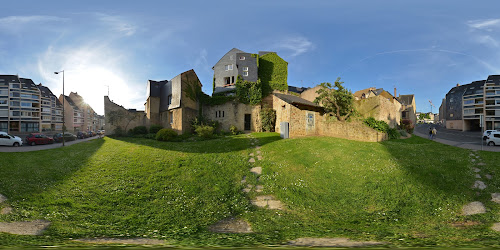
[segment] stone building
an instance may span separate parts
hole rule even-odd
[[[82,96],[81,96],[76,92],[70,92],[69,97],[78,108],[83,114],[83,124],[82,131],[94,131],[94,132],[100,129],[99,127],[98,129],[98,123],[97,114],[90,105],[85,102]]]
[[[214,71],[214,80],[213,94],[235,90],[235,83],[240,75],[244,81],[255,82],[258,80],[258,69],[257,62],[258,58],[250,53],[245,52],[240,50],[236,48],[233,48],[222,57],[212,68]]]
[[[445,125],[447,129],[463,130],[462,109],[462,98],[464,93],[467,86],[458,84],[454,87],[447,93],[445,98],[446,102],[446,116],[441,118],[447,120]]]
[[[411,95],[399,95],[397,99],[398,99],[401,104],[401,118],[402,120],[406,119],[411,121],[412,125],[415,125],[417,121],[416,112],[416,106],[415,97],[412,93]]]
[[[63,103],[64,107],[64,121],[66,129],[66,131],[74,133],[76,133],[80,131],[86,131],[86,129],[84,125],[84,114],[82,110],[77,106],[69,96],[66,96],[60,95],[59,100]]]
[[[401,114],[402,106],[399,100],[393,96],[393,95],[381,88],[377,89],[372,87],[367,89],[361,90],[354,93],[355,100],[354,102],[355,108],[363,118],[373,117],[377,120],[386,121],[392,129],[396,127],[401,123]]]

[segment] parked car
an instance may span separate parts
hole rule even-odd
[[[87,134],[83,132],[78,132],[77,134],[77,138],[80,139],[88,138],[88,134]]]
[[[38,133],[30,133],[25,139],[26,144],[33,146],[39,144],[50,144],[54,143],[54,139],[53,139],[49,137],[44,134]]]
[[[486,140],[486,144],[489,146],[491,146],[500,145],[500,132],[492,132],[487,136]]]
[[[5,132],[0,132],[0,145],[8,146],[12,146],[17,147],[22,145],[23,143],[22,139],[20,137],[11,135]]]
[[[105,130],[98,130],[97,133],[99,135],[104,135],[105,134]]]
[[[65,141],[73,141],[77,139],[77,138],[74,134],[66,132],[64,134]],[[62,135],[63,135],[62,133],[58,133],[53,136],[53,138],[55,141],[56,142],[62,142]]]
[[[497,132],[497,130],[486,130],[485,132],[484,130],[483,136],[483,140],[486,140],[487,136],[490,135],[491,132]]]
[[[89,131],[85,133],[89,136],[87,137],[92,137],[93,135],[94,134],[90,131]]]

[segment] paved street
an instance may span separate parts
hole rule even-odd
[[[464,132],[455,130],[450,130],[442,127],[438,125],[430,124],[418,124],[415,128],[414,134],[421,137],[428,138],[428,130],[430,126],[434,126],[437,130],[437,134],[434,140],[437,142],[445,144],[468,149],[489,151],[500,152],[500,146],[481,146],[482,142],[482,133],[475,131],[468,131]]]
[[[0,147],[0,152],[23,152],[34,151],[50,149],[62,147],[62,143],[53,143],[55,144],[39,145],[34,146],[24,145],[19,147],[1,146]],[[69,142],[65,142],[65,145],[68,146],[78,143],[87,141],[100,138],[97,135],[93,137],[82,139],[78,139],[74,141]]]
[[[466,132],[455,130],[446,129],[441,126],[433,124],[418,124],[415,129],[418,133],[424,134],[428,136],[428,130],[430,126],[436,127],[437,131],[436,138],[443,139],[456,142],[463,143],[479,145],[480,146],[482,142],[482,133],[479,131],[466,131]]]

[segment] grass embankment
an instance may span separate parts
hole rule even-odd
[[[499,246],[500,235],[487,229],[494,222],[500,222],[498,206],[490,201],[490,192],[498,192],[500,181],[494,174],[500,156],[494,153],[480,153],[488,165],[483,168],[493,174],[494,179],[486,181],[488,188],[478,193],[470,188],[475,180],[468,150],[450,147],[419,138],[378,143],[368,143],[321,137],[282,140],[275,134],[255,134],[259,139],[264,159],[259,163],[264,169],[259,184],[264,185],[264,193],[273,194],[288,206],[286,212],[258,209],[250,205],[249,199],[256,194],[245,195],[242,191],[241,177],[249,174],[248,154],[256,151],[244,135],[199,142],[167,143],[144,139],[106,139],[77,144],[66,148],[34,152],[0,154],[0,192],[9,198],[9,203],[16,209],[14,214],[0,216],[1,221],[44,219],[54,222],[43,237],[0,235],[0,245],[43,244],[67,244],[69,238],[97,237],[143,237],[165,239],[179,245],[224,245],[228,246],[278,244],[300,237],[348,237],[353,239],[386,241],[393,245],[441,245]],[[207,231],[207,226],[229,216],[237,216],[248,220],[256,233],[240,235],[228,234],[214,234]],[[461,206],[475,200],[483,201],[490,210],[487,214],[465,217],[460,215]],[[257,184],[256,178],[250,175],[247,182]]]

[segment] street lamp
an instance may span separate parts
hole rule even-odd
[[[62,91],[63,97],[63,104],[62,102],[63,108],[63,124],[62,131],[63,129],[62,138],[62,144],[63,142],[62,146],[65,146],[65,115],[64,102],[65,98],[64,91],[64,70],[58,72],[54,72],[54,74],[58,74],[62,72],[63,78],[63,93]]]

